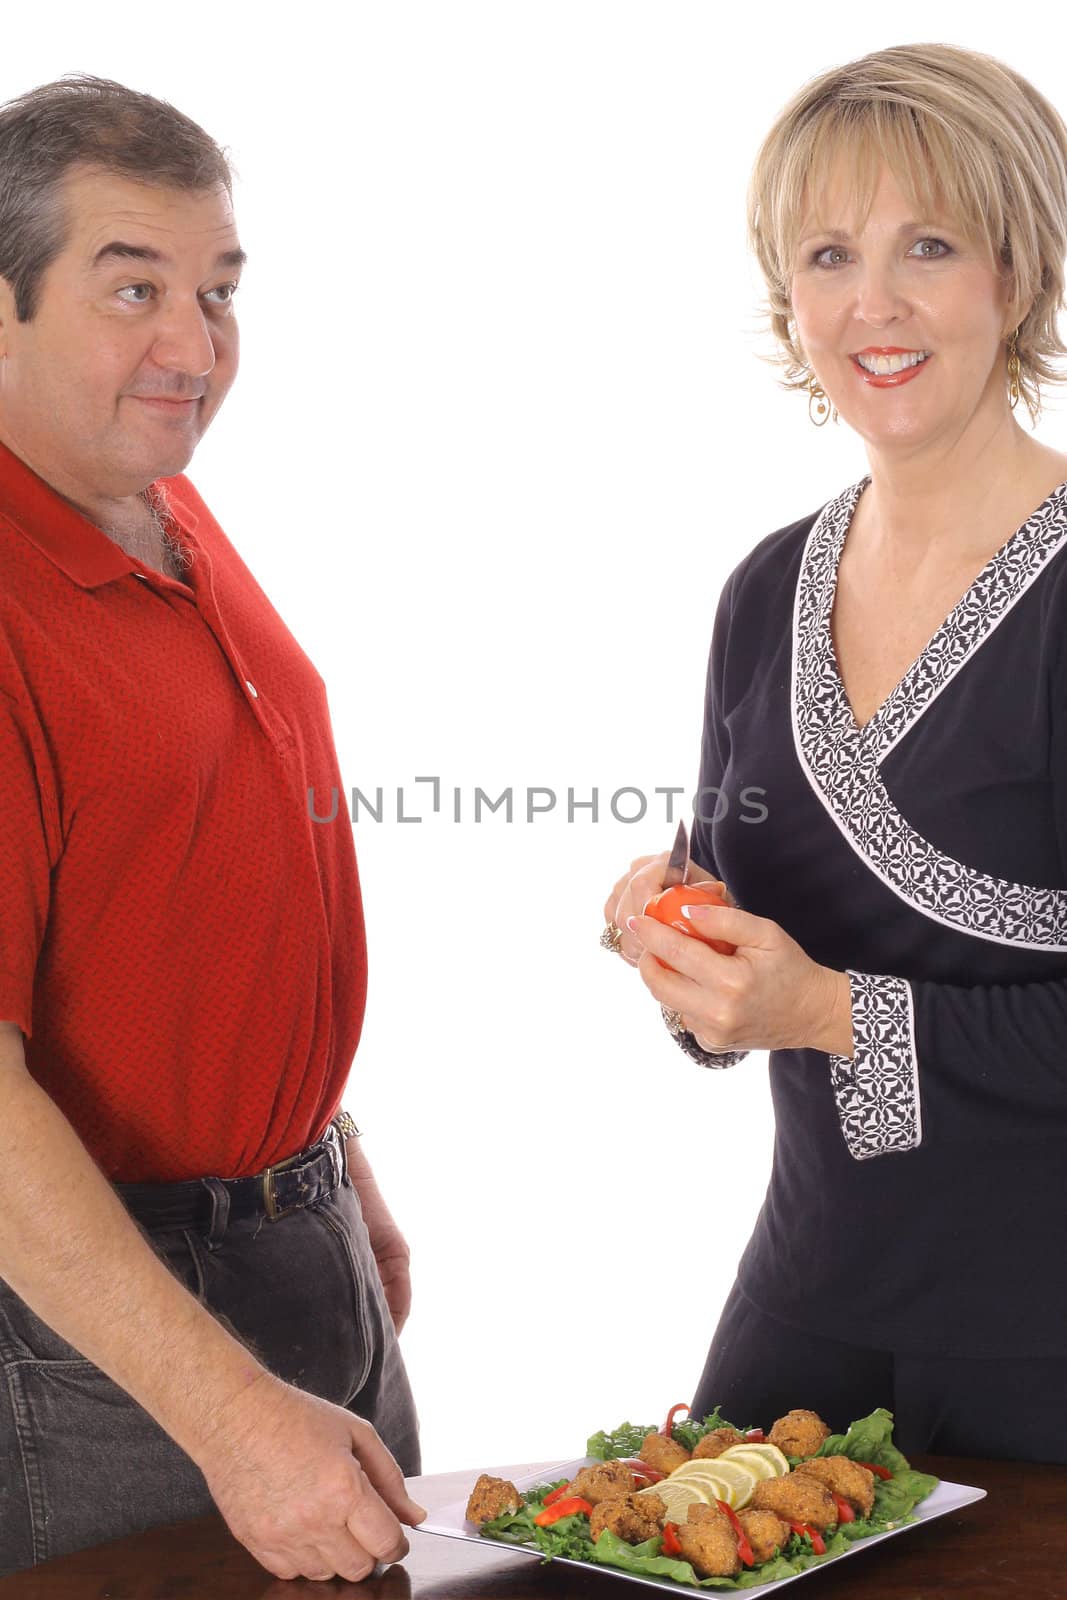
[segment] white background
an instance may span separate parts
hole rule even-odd
[[[40,9],[4,26],[0,98],[76,69],[101,73],[175,102],[233,152],[239,232],[250,259],[238,302],[244,349],[242,374],[189,472],[327,683],[345,790],[385,790],[385,819],[356,824],[372,966],[368,1013],[346,1100],[414,1253],[415,1307],[403,1341],[420,1409],[427,1471],[580,1453],[589,1430],[628,1418],[653,1421],[690,1392],[765,1186],[772,1140],[764,1054],[725,1074],[703,1073],[676,1050],[637,975],[597,948],[603,898],[633,856],[668,848],[674,831],[656,787],[696,785],[706,653],[718,593],[731,568],[765,534],[814,510],[868,469],[860,440],[843,425],[813,429],[803,397],[778,390],[744,232],[744,188],[757,147],[783,103],[811,76],[877,47],[938,39],[1000,55],[1063,109],[1064,21],[1018,27],[1018,9],[980,21],[971,5],[898,4],[880,19],[849,3],[731,9],[665,0],[324,4],[309,0],[277,17],[259,5]],[[512,786],[517,815],[471,820],[475,787],[494,795]],[[643,823],[615,821],[608,802],[625,785],[650,797]],[[527,786],[555,790],[556,812],[525,821]],[[1063,402],[1053,399],[1038,434],[1064,449]],[[567,790],[602,807],[566,820]],[[422,823],[396,821],[397,786]],[[441,779],[443,813],[432,814],[428,775]]]

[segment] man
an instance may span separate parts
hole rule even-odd
[[[233,303],[243,264],[225,155],[200,128],[169,105],[107,80],[78,75],[43,86],[0,109],[0,1019],[0,1574],[154,1524],[219,1509],[236,1537],[277,1577],[356,1578],[407,1549],[400,1525],[422,1519],[400,1475],[419,1471],[416,1422],[396,1337],[408,1304],[407,1249],[337,1108],[362,1026],[366,969],[360,894],[350,826],[312,822],[306,795],[340,785],[323,682],[182,472],[237,375],[238,339]]]

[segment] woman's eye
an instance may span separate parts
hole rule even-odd
[[[923,253],[922,259],[928,259],[935,260],[941,258],[941,253],[951,253],[950,247],[943,241],[937,238],[930,237],[922,239],[917,242],[916,248],[929,244],[937,246],[939,254],[935,255]]]
[[[152,290],[152,285],[145,283],[122,286],[117,292],[120,297],[129,296],[136,296],[126,301],[133,304],[143,303]],[[143,296],[135,293],[138,291],[146,291]]]

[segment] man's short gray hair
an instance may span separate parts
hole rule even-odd
[[[227,153],[199,125],[165,101],[131,89],[115,81],[86,74],[71,74],[36,88],[0,106],[0,274],[14,291],[16,317],[22,322],[31,321],[38,307],[42,276],[66,243],[67,225],[59,188],[69,169],[84,166],[148,184],[197,192],[223,187],[232,196],[233,168]]]

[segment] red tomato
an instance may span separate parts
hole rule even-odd
[[[675,885],[652,897],[645,905],[643,914],[653,918],[686,934],[701,939],[723,955],[735,954],[736,946],[726,941],[705,937],[692,922],[682,916],[682,906],[696,904],[727,905],[719,888],[711,883],[685,885]]]

